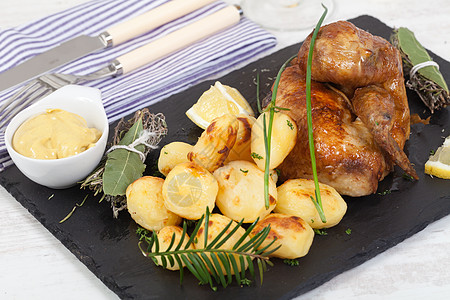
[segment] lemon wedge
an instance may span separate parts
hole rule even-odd
[[[227,85],[223,85],[217,81],[214,86],[211,86],[209,90],[205,91],[195,104],[185,113],[195,124],[204,129],[206,129],[212,120],[225,114],[231,114],[235,115],[240,114],[244,114],[254,116],[254,113],[251,107],[245,98],[241,95],[239,91]]]
[[[162,187],[162,194],[164,201],[164,206],[170,211],[186,219],[195,220],[199,219],[205,211],[208,206],[211,212],[215,205],[215,201],[218,191],[218,184],[216,179],[211,173],[202,167],[190,162],[184,162],[174,167],[168,174]]]
[[[445,140],[442,146],[438,148],[435,154],[431,155],[425,165],[425,173],[431,175],[441,178],[446,179],[450,179],[450,135]]]

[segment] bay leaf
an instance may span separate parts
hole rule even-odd
[[[141,160],[139,154],[123,149],[116,149],[108,153],[103,178],[103,190],[105,194],[113,196],[125,195],[126,189],[130,184],[142,176],[145,169],[145,165]],[[139,119],[126,133],[119,143],[119,145],[129,145],[139,137],[143,129],[142,119]],[[134,148],[139,151],[145,151],[145,145],[138,145]]]
[[[407,55],[413,66],[427,61],[431,61],[431,58],[426,50],[419,42],[416,38],[413,32],[406,28],[400,27],[397,31],[397,35],[400,47],[403,52]],[[428,66],[418,70],[419,73],[429,80],[433,81],[446,91],[449,92],[446,82],[437,67],[433,66]]]

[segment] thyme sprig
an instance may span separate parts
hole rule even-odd
[[[240,239],[237,241],[231,249],[219,249],[238,229],[242,225],[243,220],[235,225],[230,231],[233,221],[230,221],[218,235],[215,239],[208,243],[207,239],[209,223],[209,210],[207,209],[206,213],[201,217],[185,245],[183,245],[187,230],[187,225],[185,221],[183,224],[183,229],[181,238],[179,242],[175,244],[175,233],[172,237],[169,246],[166,250],[161,251],[156,231],[148,239],[148,232],[142,229],[138,229],[138,233],[141,237],[138,245],[143,255],[152,259],[158,265],[156,257],[160,258],[162,267],[174,266],[176,262],[180,266],[184,265],[200,282],[200,284],[209,284],[213,290],[217,290],[216,283],[225,287],[232,283],[233,279],[232,272],[238,285],[249,280],[246,277],[246,263],[251,277],[255,278],[255,271],[254,262],[257,266],[261,286],[263,281],[263,272],[267,270],[267,265],[273,266],[268,256],[281,246],[271,248],[275,240],[266,246],[259,248],[268,235],[270,230],[270,226],[266,227],[250,238],[250,234],[256,225],[258,220],[251,224]],[[202,224],[204,225],[205,243],[202,248],[192,249],[188,249],[193,243]],[[184,274],[183,268],[180,268],[180,284],[183,282]],[[150,251],[154,245],[154,252]],[[250,239],[246,242],[244,242],[247,237]],[[147,244],[146,249],[143,244]]]

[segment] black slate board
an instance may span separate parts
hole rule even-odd
[[[66,222],[59,224],[76,203],[80,203],[86,193],[76,187],[65,190],[53,190],[37,185],[23,176],[16,167],[12,167],[0,174],[0,183],[82,262],[112,290],[124,299],[271,299],[288,299],[309,291],[345,271],[359,265],[424,228],[430,223],[450,213],[450,192],[449,181],[429,177],[422,172],[430,150],[436,149],[450,131],[449,108],[433,114],[430,125],[417,124],[413,126],[410,140],[406,143],[406,150],[420,177],[420,181],[414,182],[402,178],[402,172],[397,170],[380,183],[379,191],[392,190],[390,194],[382,196],[378,194],[359,198],[346,197],[349,210],[339,225],[327,231],[329,235],[316,237],[308,255],[301,259],[299,267],[289,267],[277,259],[273,259],[275,266],[265,273],[263,286],[240,287],[235,284],[225,289],[220,288],[215,293],[207,286],[199,286],[194,276],[186,275],[184,284],[180,287],[178,273],[167,271],[157,267],[148,259],[142,256],[137,246],[136,225],[125,211],[115,220],[107,203],[98,204],[92,196]],[[193,144],[202,132],[183,114],[214,81],[202,83],[151,107],[152,112],[163,112],[166,116],[170,134],[162,141],[162,145],[172,141],[185,141]],[[253,82],[257,69],[261,75],[262,94],[269,92],[272,81],[282,63],[298,51],[300,45],[293,45],[225,76],[219,80],[223,83],[237,88],[255,106],[255,86]],[[349,20],[359,27],[388,39],[392,29],[368,15]],[[418,113],[423,117],[428,116],[427,110],[414,93],[407,91],[412,113]],[[445,78],[450,78],[450,64],[433,54],[433,59],[438,63]],[[160,152],[155,151],[148,158],[147,173],[151,173]],[[350,235],[344,233],[348,227],[352,230]]]

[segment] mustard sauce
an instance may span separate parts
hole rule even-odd
[[[88,128],[86,120],[79,115],[59,109],[49,109],[44,113],[29,119],[19,126],[14,135],[12,141],[13,148],[19,153],[27,157],[38,159],[57,159],[72,156],[80,153],[94,146],[102,134],[97,128]]]

